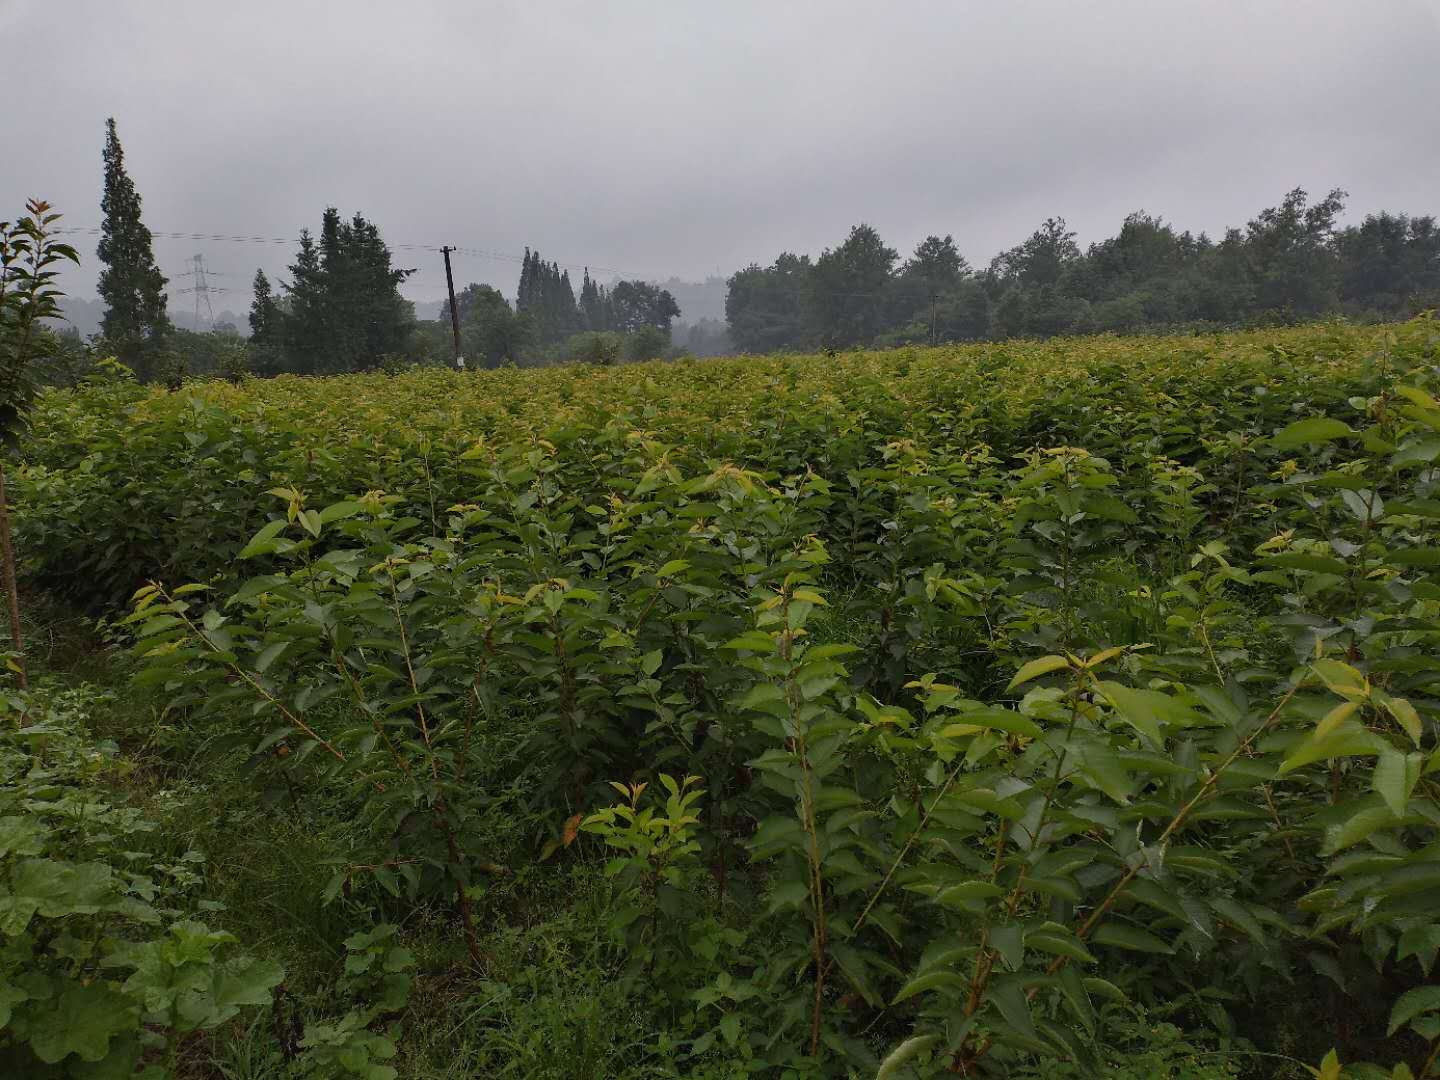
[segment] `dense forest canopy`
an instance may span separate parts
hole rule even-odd
[[[951,235],[926,237],[903,261],[869,224],[856,225],[842,243],[815,258],[784,252],[766,267],[755,262],[730,277],[726,313],[735,346],[744,351],[1032,337],[1150,329],[1287,323],[1332,314],[1368,319],[1403,317],[1440,302],[1440,232],[1433,217],[1381,211],[1352,226],[1338,225],[1346,193],[1336,190],[1314,203],[1299,187],[1242,227],[1227,228],[1219,240],[1177,229],[1159,217],[1138,210],[1127,217],[1116,235],[1082,249],[1063,218],[1050,217],[1020,244],[995,256],[982,271],[972,269]]]

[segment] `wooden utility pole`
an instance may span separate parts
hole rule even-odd
[[[451,268],[450,253],[454,248],[444,245],[441,249],[444,258],[452,326],[453,342],[453,355],[456,369],[464,368],[461,356],[460,333],[460,324]]]
[[[930,327],[930,345],[933,347],[936,343],[936,306],[938,297],[938,293],[932,292],[931,300],[932,304]]]

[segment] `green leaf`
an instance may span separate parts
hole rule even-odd
[[[925,973],[908,981],[894,997],[891,1004],[896,1004],[918,994],[937,989],[944,989],[958,994],[968,988],[969,982],[967,978],[955,972],[942,970]]]
[[[1113,682],[1103,681],[1098,684],[1102,692],[1115,709],[1118,715],[1158,747],[1163,747],[1164,741],[1160,726],[1162,716],[1175,710],[1175,703],[1167,695],[1153,691],[1137,689]]]
[[[1382,803],[1372,803],[1367,805],[1362,803],[1350,812],[1345,820],[1326,828],[1322,852],[1327,855],[1332,855],[1365,839],[1378,830],[1399,824],[1402,818]]]
[[[1250,909],[1234,899],[1221,897],[1210,900],[1212,909],[1223,919],[1242,930],[1258,944],[1265,943],[1265,933],[1258,920]]]
[[[284,651],[290,646],[291,642],[287,640],[273,643],[260,652],[255,659],[253,665],[255,672],[263,674]]]
[[[1397,1000],[1391,1011],[1387,1036],[1392,1036],[1403,1026],[1419,1015],[1440,1009],[1440,985],[1418,987],[1408,991]]]
[[[1004,895],[1005,890],[991,882],[973,880],[955,884],[942,889],[935,895],[935,902],[947,906],[970,906],[976,901],[982,901]]]
[[[1298,421],[1288,425],[1271,438],[1271,443],[1274,448],[1283,450],[1296,448],[1303,445],[1316,445],[1354,434],[1353,430],[1343,422],[1332,418],[1317,417]]]
[[[1022,928],[1015,924],[993,927],[989,936],[990,943],[1001,956],[1011,970],[1019,970],[1023,962],[1024,950]]]
[[[1019,975],[1006,975],[992,980],[988,988],[988,997],[995,1005],[1006,1022],[1013,1028],[1025,1035],[1035,1037],[1036,1033],[1030,1010],[1029,1002],[1023,983]]]
[[[739,1014],[732,1012],[726,1014],[721,1020],[718,1026],[727,1045],[733,1047],[737,1044],[740,1034],[740,1018]]]
[[[754,686],[737,702],[736,707],[741,710],[750,709],[763,709],[768,706],[784,702],[784,694],[778,686],[770,683],[759,683]]]
[[[1076,936],[1068,933],[1037,931],[1026,935],[1025,944],[1027,948],[1032,948],[1055,955],[1059,955],[1084,963],[1095,963],[1096,959]]]
[[[257,1006],[270,1004],[273,990],[284,979],[284,969],[279,963],[272,961],[250,960],[229,968],[218,975],[215,985],[215,1006],[227,1015],[215,1018],[207,1026],[213,1026],[232,1015],[242,1006]]]
[[[809,901],[810,886],[805,881],[791,880],[776,885],[770,892],[768,912],[772,914],[787,909],[799,909]]]
[[[1091,936],[1091,940],[1098,944],[1140,952],[1169,955],[1174,949],[1162,939],[1148,931],[1117,921],[1106,921]]]
[[[997,729],[1031,738],[1039,738],[1043,733],[1042,729],[1031,720],[1014,711],[998,707],[990,707],[956,714],[956,722],[943,727],[938,734],[945,738],[955,738],[973,734],[975,729]]]
[[[724,649],[745,650],[767,653],[774,653],[777,648],[777,643],[769,634],[758,630],[751,630],[731,640],[720,647]]]
[[[34,817],[7,816],[0,819],[0,857],[13,854],[29,856],[38,855],[45,849],[44,840],[49,831]]]
[[[876,1075],[876,1080],[888,1080],[899,1075],[900,1071],[913,1059],[939,1040],[937,1035],[921,1035],[908,1038],[888,1054],[880,1065]]]
[[[1083,978],[1082,983],[1085,989],[1092,995],[1097,995],[1117,1003],[1125,1003],[1128,999],[1124,992],[1114,984],[1107,980],[1097,977],[1088,976]]]
[[[47,1009],[32,1021],[30,1041],[36,1056],[48,1064],[56,1064],[72,1053],[85,1062],[98,1062],[108,1054],[111,1039],[122,1033],[136,1028],[139,1022],[139,1009],[132,1001],[100,980],[85,986],[71,984],[61,993],[53,1008]]]
[[[286,527],[287,522],[282,519],[269,522],[263,527],[259,531],[239,553],[237,557],[242,559],[270,553],[275,550],[275,539]]]
[[[1433,567],[1440,566],[1440,548],[1404,548],[1388,553],[1387,561],[1398,566],[1423,567]]]
[[[1387,747],[1381,751],[1372,773],[1372,786],[1374,791],[1381,795],[1390,811],[1398,818],[1403,816],[1411,793],[1412,787],[1409,777],[1412,771],[1408,768],[1406,755]],[[1413,772],[1414,778],[1418,781],[1418,757],[1417,767]]]
[[[1059,669],[1069,667],[1069,661],[1065,656],[1050,655],[1029,661],[1021,667],[1005,689],[1007,693],[1021,685],[1036,678]]]
[[[1086,741],[1078,747],[1078,754],[1083,775],[1116,802],[1124,805],[1129,803],[1130,780],[1119,757],[1109,745],[1096,739]]]
[[[1060,970],[1060,987],[1065,1000],[1087,1031],[1093,1033],[1095,1025],[1095,1015],[1094,1008],[1079,970],[1073,966],[1068,965]]]
[[[1440,456],[1440,440],[1433,437],[1427,437],[1409,441],[1392,456],[1391,463],[1394,467],[1401,467],[1412,464],[1428,463]]]
[[[358,501],[342,501],[329,505],[318,513],[318,521],[323,524],[353,516],[361,511],[362,507]]]
[[[0,978],[0,1031],[7,1029],[10,1024],[13,1007],[29,999],[30,995],[25,991]]]
[[[1375,756],[1387,745],[1381,737],[1371,732],[1357,721],[1346,720],[1333,731],[1321,738],[1309,737],[1301,740],[1279,767],[1277,775],[1284,775],[1306,765],[1319,761],[1327,761],[1335,758],[1359,756]]]
[[[1407,699],[1387,696],[1384,701],[1385,707],[1405,731],[1412,740],[1415,746],[1419,748],[1423,735],[1423,728],[1421,720],[1412,703]]]
[[[1440,950],[1440,923],[1430,923],[1425,925],[1410,928],[1401,934],[1396,954],[1396,962],[1403,961],[1409,957]]]
[[[1268,568],[1292,569],[1318,573],[1326,573],[1343,576],[1349,572],[1346,564],[1330,556],[1299,552],[1271,556],[1265,559],[1264,565]]]

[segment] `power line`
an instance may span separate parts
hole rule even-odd
[[[181,240],[199,240],[221,242],[294,245],[299,243],[299,237],[284,238],[211,233],[177,232],[151,230],[152,237]],[[523,263],[526,256],[486,249],[452,246],[450,252],[505,262]],[[565,269],[587,270],[641,278],[645,276],[617,268],[585,263],[550,261]],[[407,250],[440,253],[443,246],[411,243],[388,243],[387,247],[393,250]],[[52,230],[55,234],[99,235],[102,230],[96,227],[65,227]]]

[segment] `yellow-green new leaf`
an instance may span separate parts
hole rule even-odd
[[[1006,691],[1011,691],[1029,681],[1059,669],[1069,667],[1069,662],[1065,656],[1049,655],[1028,662],[1022,666],[1007,686]]]
[[[1423,728],[1421,720],[1412,703],[1407,699],[1403,698],[1387,697],[1385,701],[1385,707],[1411,739],[1415,746],[1419,747],[1423,734]]]
[[[939,1037],[935,1035],[911,1036],[893,1050],[882,1062],[876,1075],[876,1080],[887,1080],[900,1075],[902,1069],[913,1059],[937,1041]]]

